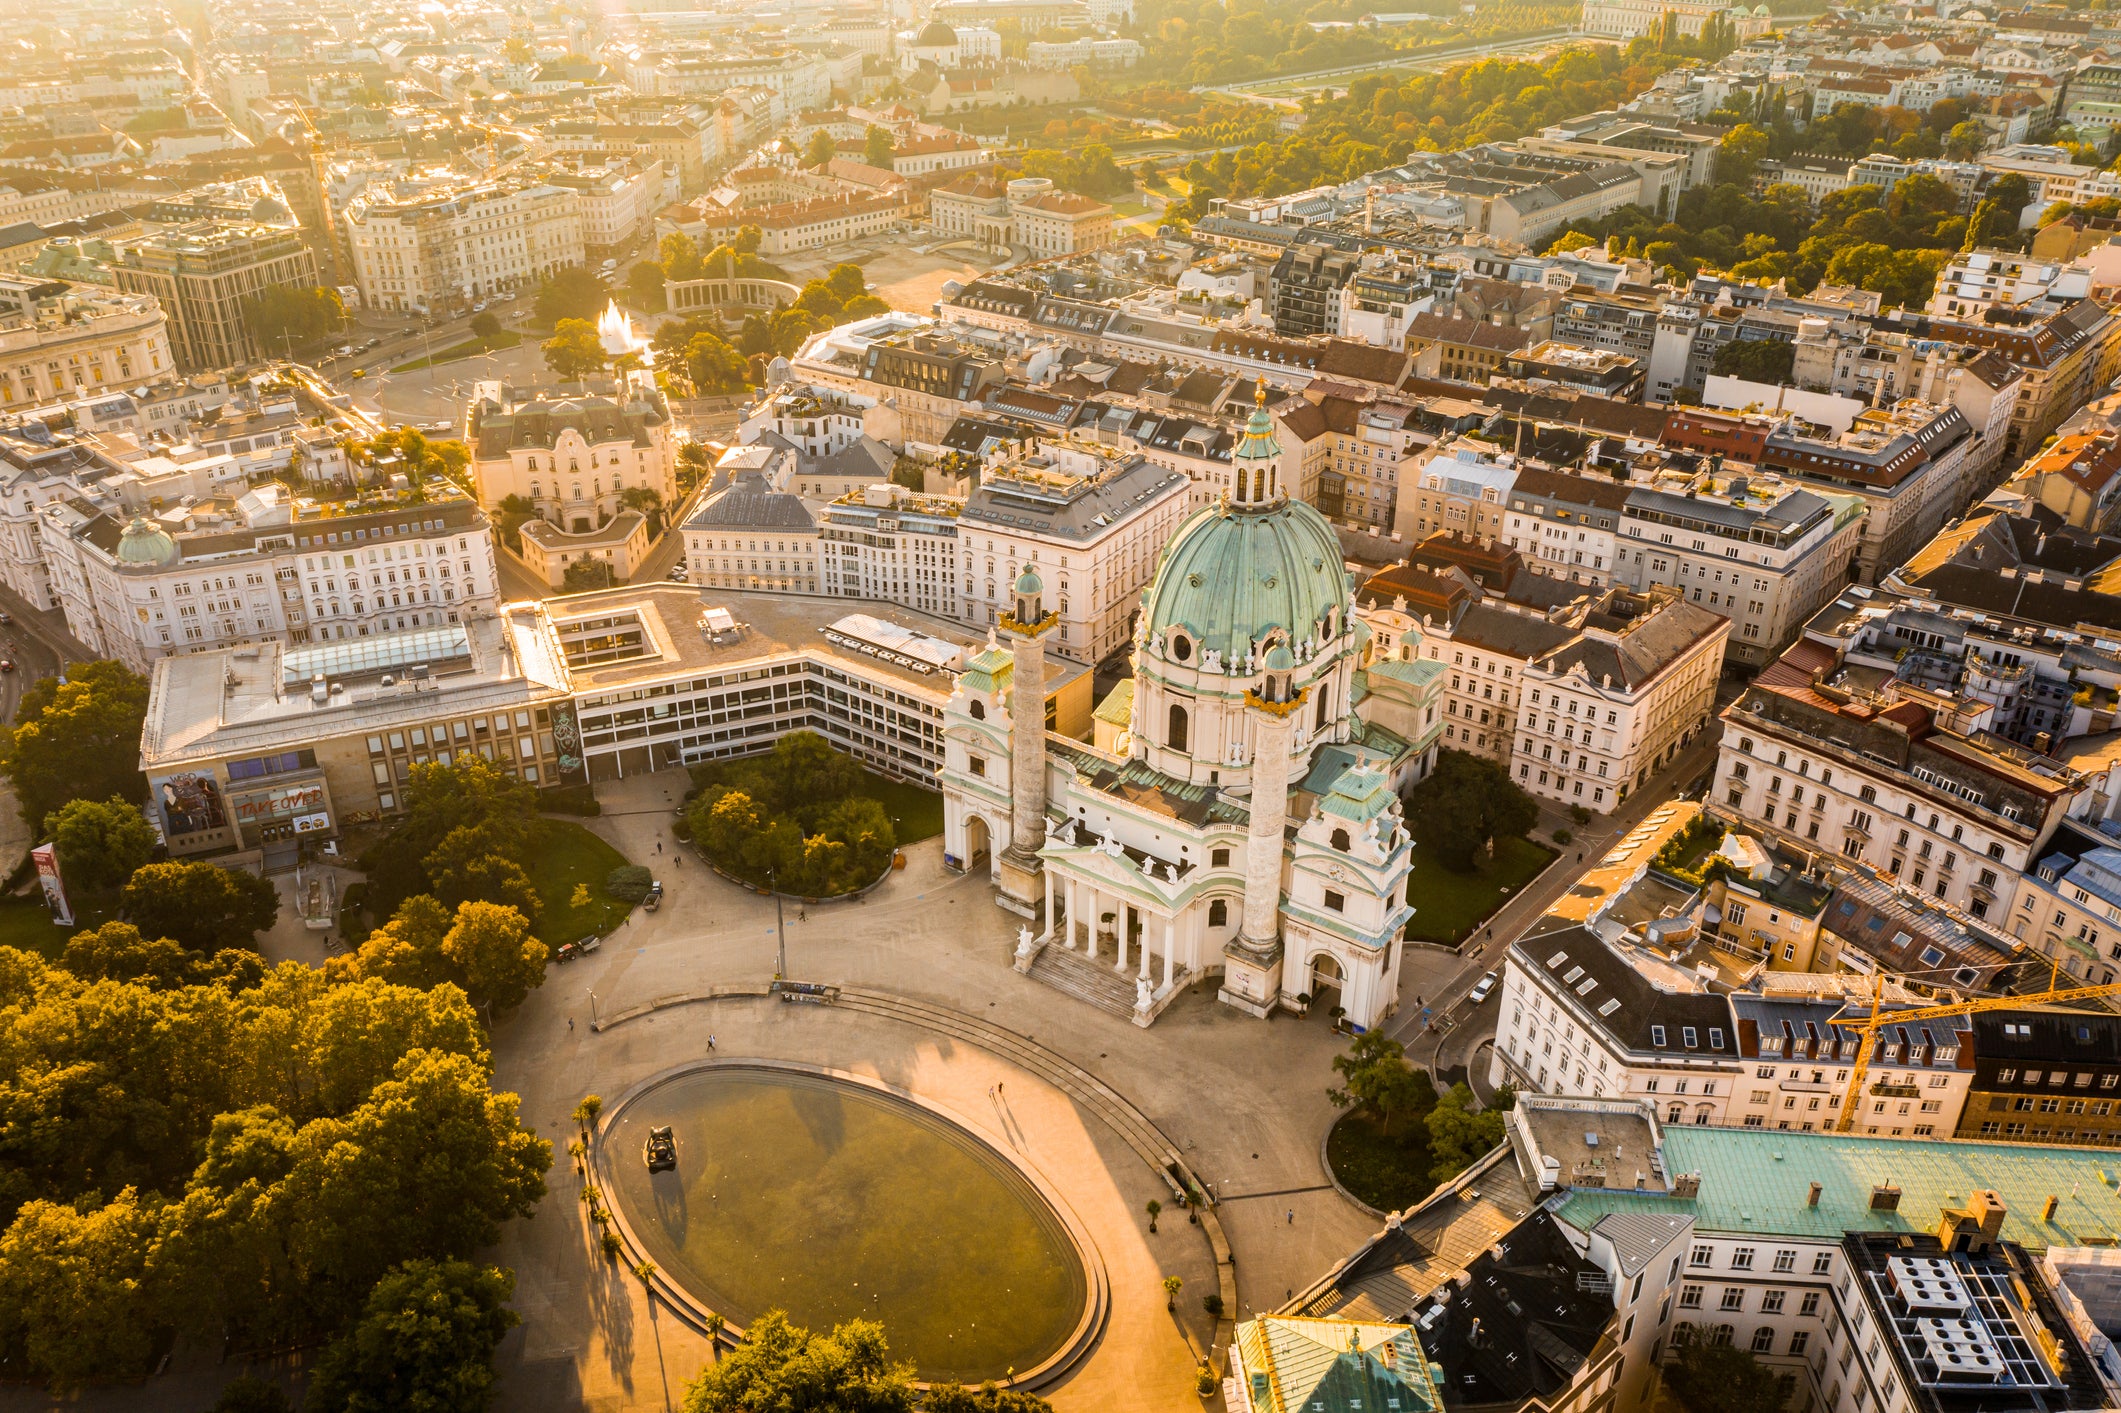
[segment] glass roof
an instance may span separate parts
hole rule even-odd
[[[418,664],[440,664],[470,658],[468,631],[462,624],[393,633],[288,650],[282,656],[283,685],[291,686],[309,681],[320,672],[329,680],[383,673]]]

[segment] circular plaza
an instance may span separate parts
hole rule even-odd
[[[628,1242],[657,1266],[666,1296],[701,1324],[712,1311],[738,1333],[762,1312],[779,1308],[800,1325],[823,1329],[855,1318],[881,1321],[890,1332],[893,1352],[927,1382],[1040,1382],[1062,1368],[1096,1331],[1106,1307],[1102,1267],[1075,1220],[1030,1163],[983,1140],[933,1104],[871,1078],[800,1063],[751,1059],[694,1063],[654,1076],[621,1098],[601,1128],[597,1152],[604,1185]]]

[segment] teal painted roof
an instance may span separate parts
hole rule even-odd
[[[1319,812],[1360,823],[1384,815],[1397,800],[1386,772],[1368,764],[1357,764],[1343,771],[1334,781],[1330,790],[1319,802]]]
[[[1195,641],[1195,663],[1210,648],[1220,653],[1224,663],[1240,660],[1276,628],[1286,632],[1295,645],[1316,640],[1325,614],[1347,602],[1350,588],[1338,541],[1327,520],[1308,504],[1290,500],[1270,510],[1234,510],[1215,505],[1195,512],[1171,539],[1148,593],[1147,616],[1150,633],[1168,636],[1174,627],[1183,627]]]
[[[1242,1324],[1236,1333],[1254,1407],[1264,1413],[1428,1413],[1441,1407],[1416,1331],[1405,1325],[1267,1316]]]
[[[1122,728],[1128,728],[1131,723],[1131,715],[1135,692],[1135,680],[1131,676],[1118,682],[1095,709],[1093,714],[1096,719]]]
[[[1281,455],[1282,447],[1273,434],[1273,422],[1264,405],[1264,389],[1262,385],[1255,409],[1249,418],[1245,434],[1232,454],[1236,461],[1271,460]]]
[[[116,559],[122,563],[147,564],[166,564],[175,562],[179,553],[177,544],[169,534],[143,517],[136,516],[125,528],[114,553]]]
[[[2109,1150],[1928,1139],[1898,1139],[1689,1125],[1664,1127],[1663,1163],[1668,1174],[1700,1173],[1700,1194],[1693,1200],[1621,1190],[1578,1189],[1567,1197],[1558,1215],[1583,1230],[1608,1213],[1659,1214],[1690,1212],[1701,1231],[1835,1238],[1845,1231],[1934,1232],[1944,1207],[1963,1208],[1974,1190],[1995,1190],[2009,1211],[2002,1237],[2032,1249],[2121,1240],[2121,1153]],[[1884,1183],[1901,1189],[1897,1211],[1871,1210],[1871,1190]],[[2054,1221],[2043,1221],[2041,1213],[2050,1194],[2061,1200]],[[1823,1184],[1819,1206],[1807,1206],[1808,1183]]]
[[[1010,678],[1013,667],[1013,658],[1009,652],[998,647],[985,647],[968,659],[962,673],[962,682],[970,690],[991,693]]]

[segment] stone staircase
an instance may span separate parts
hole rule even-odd
[[[1054,941],[1041,948],[1028,973],[1032,978],[1111,1015],[1133,1022],[1135,1015],[1136,989],[1133,974],[1115,971],[1116,957],[1108,945],[1094,962],[1079,950],[1072,950]]]

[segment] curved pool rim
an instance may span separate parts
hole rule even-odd
[[[992,1141],[951,1110],[908,1089],[860,1073],[806,1062],[752,1057],[702,1058],[663,1069],[633,1084],[601,1108],[589,1155],[591,1177],[606,1195],[617,1190],[607,1179],[607,1165],[625,1159],[606,1138],[617,1117],[638,1099],[669,1082],[706,1071],[759,1071],[798,1074],[847,1084],[904,1104],[950,1127],[1021,1176],[1056,1219],[1085,1275],[1085,1305],[1073,1329],[1053,1354],[1036,1365],[1008,1377],[989,1380],[996,1388],[1037,1389],[1059,1380],[1088,1353],[1101,1333],[1110,1308],[1109,1283],[1102,1259],[1086,1227],[1044,1173],[1026,1157]],[[660,1265],[648,1282],[654,1296],[703,1335],[708,1331],[707,1317],[713,1312]],[[607,1197],[604,1205],[632,1268],[649,1257],[621,1206]],[[732,1347],[745,1339],[744,1328],[725,1318],[719,1342]]]

